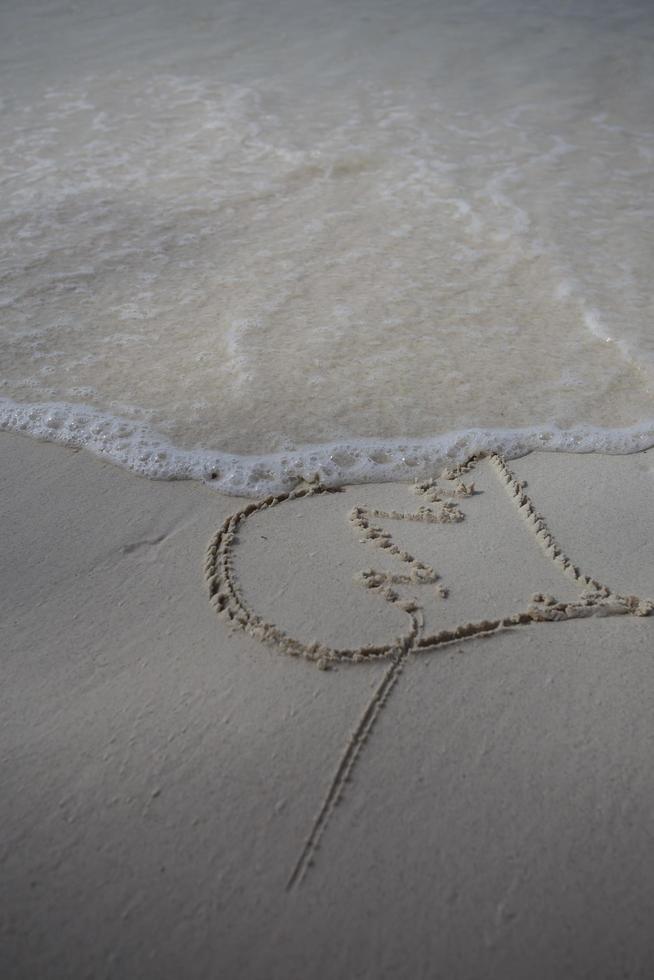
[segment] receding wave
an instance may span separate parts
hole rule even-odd
[[[95,0],[48,9],[46,31],[42,4],[27,1],[7,9],[9,27],[0,38],[3,138],[0,144],[0,308],[2,319],[0,382],[3,426],[86,447],[148,476],[204,478],[227,492],[258,494],[317,470],[326,482],[409,477],[447,459],[483,448],[513,455],[538,447],[629,451],[649,445],[654,413],[654,353],[651,288],[654,151],[651,3],[539,0],[404,1],[285,0],[282,5],[240,0],[236,7],[199,0],[114,5]]]

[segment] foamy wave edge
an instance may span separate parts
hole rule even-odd
[[[460,462],[479,452],[495,452],[511,460],[535,450],[584,453],[628,454],[654,447],[654,420],[612,429],[581,425],[565,430],[554,424],[505,429],[468,428],[430,437],[395,439],[347,439],[328,444],[303,446],[285,452],[266,455],[242,455],[203,450],[181,450],[146,424],[102,412],[90,406],[55,403],[26,404],[0,397],[0,431],[21,432],[43,440],[86,449],[100,457],[148,478],[164,480],[200,480],[213,489],[232,495],[256,497],[288,489],[304,479],[318,478],[326,486],[361,483],[401,481],[433,475],[441,465]]]

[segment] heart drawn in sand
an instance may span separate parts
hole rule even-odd
[[[652,601],[617,593],[580,570],[564,553],[526,493],[524,484],[515,477],[503,459],[495,455],[477,457],[443,472],[439,478],[416,483],[410,488],[422,501],[414,510],[383,509],[368,503],[342,509],[358,544],[375,552],[378,566],[359,571],[353,578],[364,593],[389,605],[406,619],[407,629],[390,641],[347,648],[294,638],[289,632],[251,609],[236,571],[235,553],[239,546],[239,530],[251,516],[304,498],[337,493],[315,482],[304,483],[290,492],[250,504],[227,519],[210,543],[205,567],[211,600],[220,615],[258,640],[314,662],[324,670],[336,662],[363,662],[386,657],[388,665],[347,741],[320,808],[290,874],[287,888],[299,885],[314,862],[317,849],[379,715],[386,705],[410,654],[422,653],[450,643],[491,636],[519,626],[607,615],[649,615],[654,607]],[[398,545],[385,525],[424,526],[425,531],[460,525],[473,498],[480,496],[471,478],[483,459],[487,470],[483,474],[487,487],[496,488],[496,477],[530,532],[522,543],[537,542],[542,549],[535,564],[528,565],[573,598],[559,600],[546,592],[534,592],[526,608],[495,618],[463,622],[448,628],[428,629],[425,611],[430,602],[438,610],[451,601],[449,584],[434,567]],[[495,560],[492,579],[506,574],[499,544],[491,535],[490,557]],[[426,544],[425,535],[417,543]]]
[[[648,615],[653,604],[636,596],[622,596],[580,570],[562,551],[526,493],[525,488],[497,454],[485,457],[545,554],[565,578],[579,587],[577,599],[561,601],[549,594],[535,591],[528,607],[497,618],[463,622],[452,628],[428,631],[425,627],[421,595],[447,599],[448,587],[438,571],[396,544],[393,535],[377,522],[409,522],[430,525],[458,524],[465,519],[465,501],[475,495],[475,484],[469,479],[483,457],[477,457],[443,472],[439,478],[416,483],[410,489],[423,501],[415,510],[401,511],[358,505],[348,511],[347,520],[363,545],[381,550],[397,565],[394,571],[367,568],[354,576],[359,586],[405,613],[408,620],[407,630],[387,643],[370,644],[352,648],[337,648],[318,641],[306,642],[292,637],[278,625],[268,621],[248,606],[234,571],[234,552],[237,546],[237,531],[251,515],[309,496],[339,492],[314,483],[304,483],[292,491],[250,504],[227,519],[209,545],[206,568],[210,597],[218,612],[235,626],[285,652],[307,658],[323,669],[335,662],[359,662],[378,657],[403,658],[408,654],[524,625],[594,616],[627,614]]]

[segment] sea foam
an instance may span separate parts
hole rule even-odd
[[[145,425],[103,413],[84,405],[43,404],[25,405],[0,398],[0,430],[25,433],[50,442],[87,449],[96,455],[148,478],[170,480],[197,479],[226,494],[256,497],[292,488],[304,480],[318,479],[325,486],[418,479],[435,475],[444,464],[461,463],[474,455],[497,453],[510,460],[536,450],[587,453],[627,454],[654,447],[654,421],[617,429],[581,426],[565,430],[553,425],[506,429],[475,428],[450,432],[428,438],[391,440],[348,440],[326,445],[300,446],[288,452],[254,456],[179,449]]]

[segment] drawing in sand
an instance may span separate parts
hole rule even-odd
[[[250,504],[227,519],[210,543],[205,567],[211,599],[217,611],[236,627],[286,653],[312,660],[321,670],[342,662],[360,663],[373,658],[388,658],[389,666],[370,699],[342,755],[329,788],[289,880],[289,888],[299,883],[307,872],[333,810],[340,798],[365,743],[409,656],[445,645],[488,636],[519,626],[576,619],[591,616],[627,615],[648,616],[654,608],[652,601],[632,595],[623,596],[578,568],[559,546],[526,491],[526,485],[517,479],[501,456],[478,456],[444,471],[439,477],[409,485],[409,490],[426,501],[413,510],[402,512],[357,505],[345,516],[362,543],[384,552],[398,563],[397,571],[389,572],[369,567],[356,574],[355,583],[399,609],[408,619],[408,630],[385,644],[367,645],[351,648],[333,648],[317,640],[307,643],[292,637],[283,629],[259,616],[245,601],[233,566],[238,527],[253,514],[307,496],[339,492],[314,482],[305,482],[289,492]],[[465,501],[477,494],[470,476],[482,460],[486,460],[545,554],[567,579],[579,587],[579,597],[572,601],[561,601],[551,594],[535,591],[527,608],[499,618],[461,623],[453,628],[425,632],[424,598],[427,589],[438,601],[448,599],[448,587],[442,572],[399,547],[378,521],[419,522],[429,525],[456,524],[465,520]]]

